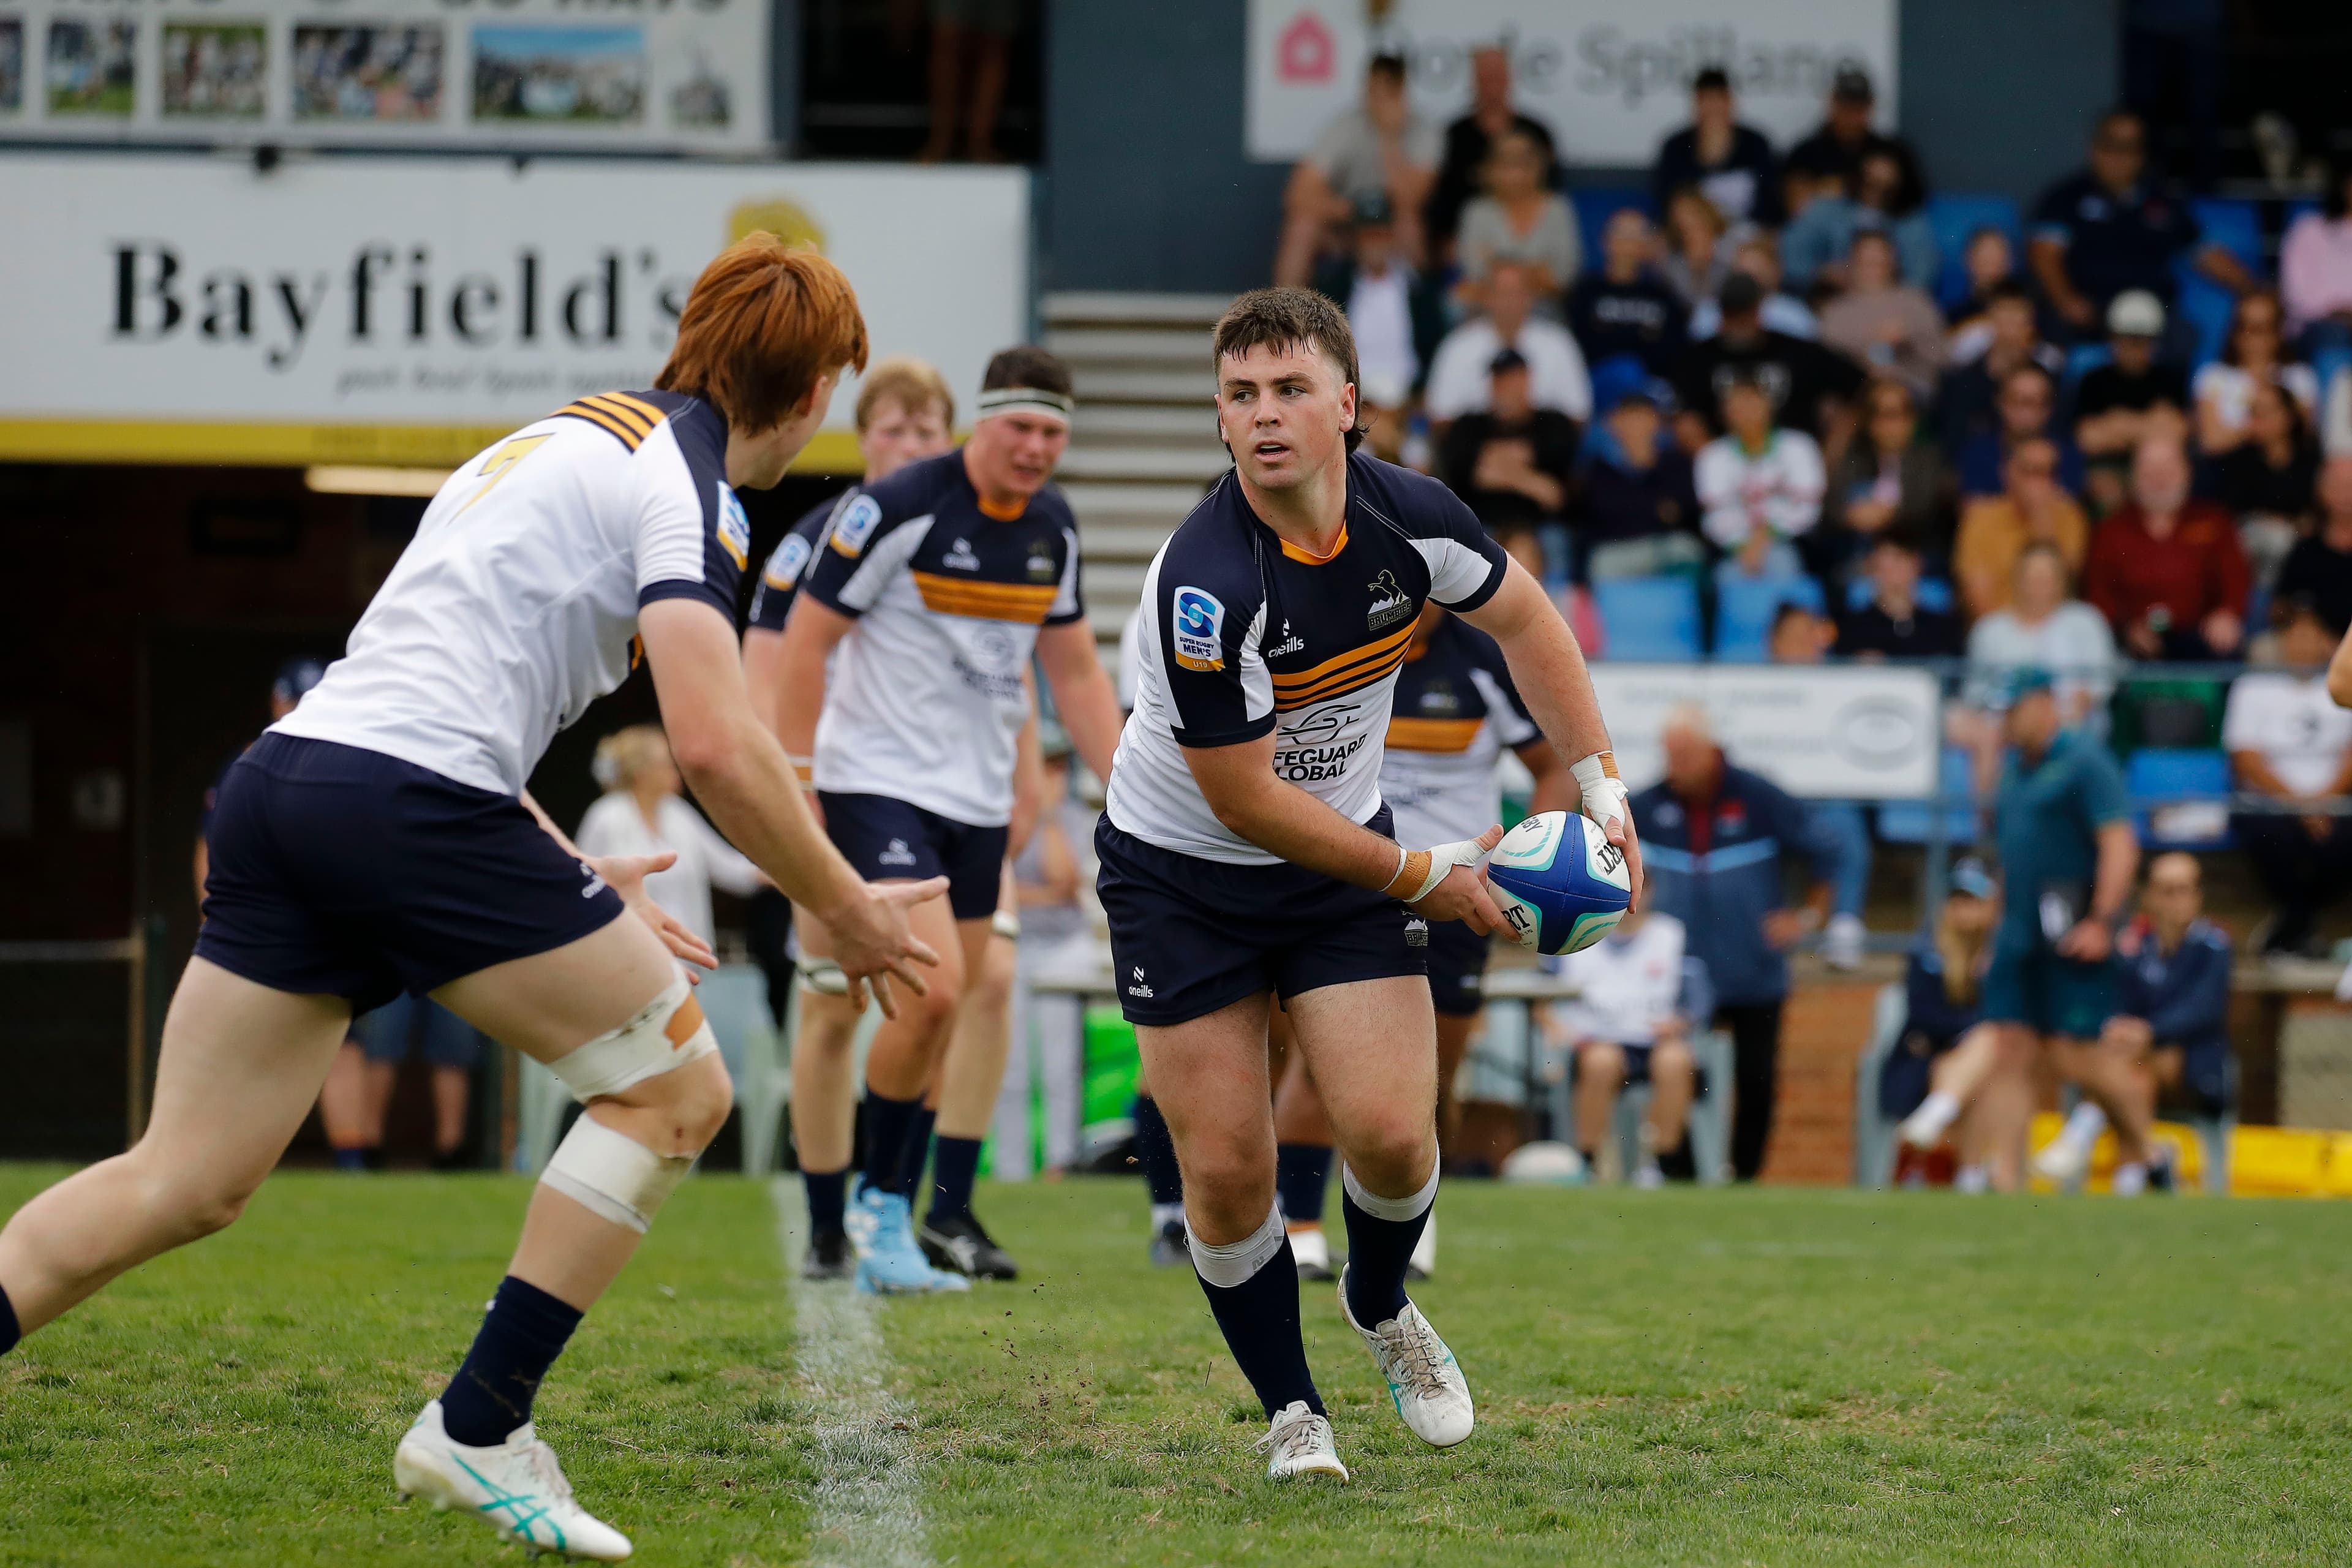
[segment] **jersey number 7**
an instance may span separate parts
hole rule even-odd
[[[459,510],[459,514],[482,500],[524,458],[552,437],[549,434],[514,438],[505,443],[490,455],[484,464],[479,476],[486,481]]]

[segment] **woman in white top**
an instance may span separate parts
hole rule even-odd
[[[738,897],[751,895],[768,882],[753,863],[734,848],[680,795],[682,782],[665,735],[656,724],[626,727],[598,742],[593,774],[607,793],[588,809],[575,835],[575,841],[588,856],[653,856],[673,851],[677,860],[667,868],[646,876],[645,887],[654,901],[710,945],[716,941],[710,893],[714,885]]]
[[[2015,563],[2011,604],[1979,617],[1970,632],[1967,651],[1970,668],[1966,707],[1952,714],[1951,739],[1971,749],[1978,798],[1989,799],[2005,745],[2000,717],[2009,704],[2009,682],[2021,668],[2038,668],[2051,672],[2063,723],[2103,735],[2107,728],[2105,704],[2116,685],[2117,650],[2109,624],[2095,607],[2071,595],[2072,576],[2063,555],[2053,542],[2036,541],[2026,544]]]
[[[1518,261],[1528,266],[1538,296],[1553,303],[1572,284],[1580,267],[1580,241],[1577,223],[1565,199],[1542,184],[1549,156],[1532,136],[1515,130],[1497,138],[1486,165],[1486,193],[1465,204],[1455,247],[1464,279],[1458,290],[1466,304],[1481,305],[1487,274],[1496,261]]]
[[[2284,310],[2278,294],[2266,289],[2250,291],[2238,300],[2221,359],[2200,369],[2191,381],[2200,449],[2206,457],[2219,457],[2246,441],[2255,387],[2266,382],[2278,384],[2294,395],[2308,418],[2315,415],[2320,389],[2310,365],[2288,360],[2284,341]]]

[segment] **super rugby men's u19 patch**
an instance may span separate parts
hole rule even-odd
[[[718,496],[717,532],[719,542],[739,570],[747,566],[751,532],[747,516],[739,498],[723,479],[717,483]]]
[[[881,514],[878,503],[869,496],[861,495],[852,501],[835,523],[831,538],[832,548],[845,557],[855,559],[859,555],[879,521]]]
[[[762,578],[767,585],[786,591],[794,587],[812,553],[812,547],[807,540],[799,533],[787,535],[770,558]]]
[[[1224,610],[1220,599],[1203,590],[1188,586],[1177,588],[1172,600],[1172,640],[1176,661],[1181,668],[1197,671],[1216,671],[1224,668],[1222,625]]]

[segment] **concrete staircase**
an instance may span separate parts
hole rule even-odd
[[[1045,296],[1045,346],[1071,365],[1078,403],[1072,439],[1059,468],[1058,480],[1078,517],[1089,616],[1108,668],[1114,668],[1118,638],[1138,602],[1150,561],[1212,482],[1231,465],[1215,432],[1209,331],[1229,300],[1220,296],[1076,292]]]

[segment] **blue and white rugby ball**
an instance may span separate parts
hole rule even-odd
[[[1522,945],[1551,956],[1578,952],[1598,942],[1618,924],[1631,902],[1630,874],[1622,850],[1608,841],[1601,826],[1580,814],[1555,811],[1527,817],[1507,834],[1488,860],[1488,890]]]

